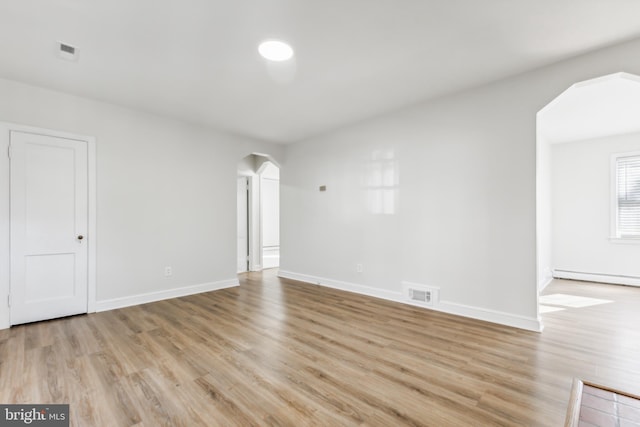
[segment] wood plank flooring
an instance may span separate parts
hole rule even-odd
[[[544,291],[607,299],[615,302],[543,314],[546,330],[537,334],[278,278],[273,271],[242,275],[240,287],[112,311],[31,324],[0,331],[0,403],[70,403],[72,426],[343,426],[562,426],[574,376],[635,394],[640,394],[640,288],[557,281]]]

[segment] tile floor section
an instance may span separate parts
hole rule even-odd
[[[640,427],[640,400],[623,395],[592,387],[585,384],[583,390],[580,409],[579,423],[579,427]]]

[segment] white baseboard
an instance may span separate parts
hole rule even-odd
[[[445,312],[451,314],[475,319],[508,326],[521,329],[537,332],[542,332],[544,327],[541,319],[513,314],[499,311],[445,301],[441,301],[437,306],[433,307],[434,310]]]
[[[537,332],[541,332],[543,328],[542,320],[488,309],[464,305],[446,301],[441,301],[434,306],[428,307],[408,301],[402,293],[384,290],[367,286],[334,280],[303,274],[283,270],[279,270],[278,275],[280,277],[356,293],[391,301],[397,302],[422,308],[444,312],[450,314],[481,320],[513,327]]]
[[[539,277],[538,286],[538,291],[539,293],[543,291],[551,282],[554,278],[552,270],[547,268],[546,270],[545,268],[542,274],[542,277]]]
[[[576,280],[605,283],[634,286],[640,286],[640,277],[632,276],[591,273],[579,272],[563,270],[553,270],[553,278]]]
[[[539,294],[541,292],[553,281],[554,277],[552,275],[551,277],[545,278],[543,278],[539,283],[538,290]]]
[[[223,289],[232,287],[239,286],[239,282],[237,278],[195,285],[148,293],[134,295],[106,300],[96,301],[96,312],[104,311],[153,302],[174,298]]]
[[[399,301],[402,299],[402,293],[383,290],[376,288],[340,281],[308,275],[281,270],[278,270],[278,277],[290,279],[336,289],[365,295],[388,300]]]

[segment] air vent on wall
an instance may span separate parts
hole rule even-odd
[[[422,306],[431,307],[438,303],[439,292],[439,288],[408,282],[403,282],[403,288],[405,297],[410,303]]]
[[[432,300],[432,295],[431,291],[413,289],[409,289],[409,296],[411,300],[430,304]]]
[[[58,41],[57,48],[57,56],[63,59],[71,61],[77,61],[78,55],[78,49],[74,46],[67,43],[62,42]]]

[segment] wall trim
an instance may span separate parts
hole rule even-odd
[[[239,280],[235,278],[226,280],[219,281],[195,285],[176,288],[160,291],[133,295],[129,296],[96,301],[96,312],[99,312],[154,302],[185,296],[206,292],[214,291],[239,286]]]
[[[490,309],[488,309],[445,301],[441,301],[439,305],[433,308],[434,310],[441,311],[446,313],[475,319],[535,332],[542,332],[544,328],[540,315],[536,318],[518,315]]]
[[[542,322],[540,318],[532,318],[494,310],[460,304],[447,301],[440,301],[436,306],[428,307],[408,301],[401,292],[394,292],[357,284],[287,271],[285,270],[278,270],[278,277],[289,279],[364,295],[405,304],[429,310],[433,310],[455,315],[499,324],[536,332],[542,332],[543,328]]]
[[[538,293],[542,292],[552,281],[554,278],[553,271],[550,269],[546,268],[543,272],[542,277],[539,277],[538,284]]]
[[[372,287],[324,278],[304,274],[296,273],[284,270],[278,270],[278,277],[304,282],[331,288],[369,296],[399,302],[402,298],[402,294],[398,292],[387,291]]]
[[[541,292],[553,281],[554,277],[552,276],[550,276],[539,283],[538,290],[539,294]]]
[[[565,270],[559,270],[555,269],[553,273],[554,278],[584,281],[604,283],[621,285],[636,286],[640,286],[640,277],[634,276],[617,275],[600,273],[592,273],[580,272]]]

